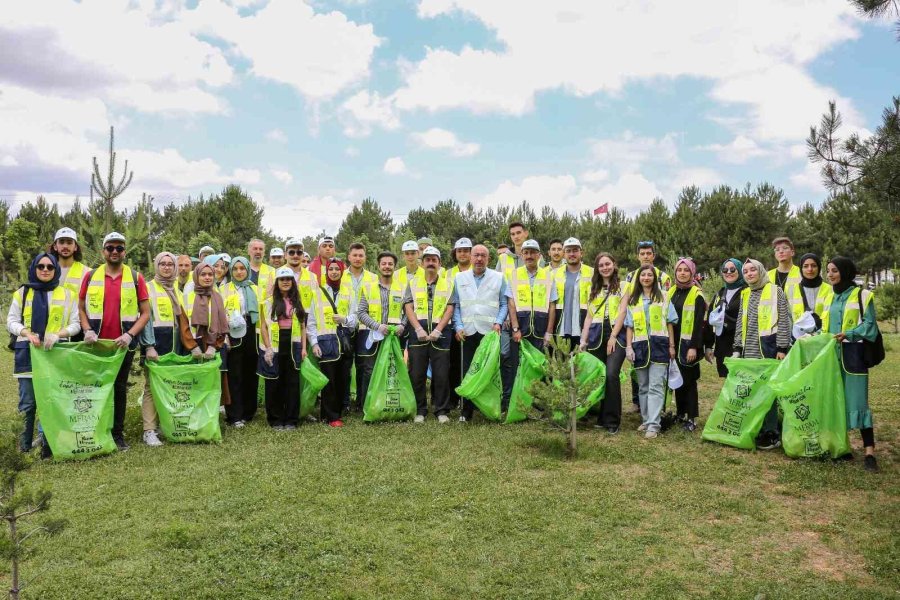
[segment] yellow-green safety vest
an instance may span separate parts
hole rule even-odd
[[[175,351],[176,346],[175,342],[178,335],[178,326],[172,301],[163,286],[155,280],[151,280],[148,285],[148,291],[152,317],[156,351],[161,355]],[[181,297],[177,293],[175,297]]]
[[[138,277],[130,267],[124,265],[121,275],[120,320],[123,333],[127,333],[137,320],[139,316],[139,305],[136,284]],[[90,326],[95,332],[99,333],[102,324],[105,292],[105,265],[101,265],[91,273],[86,293],[85,308]],[[137,337],[134,336],[130,346],[133,350],[137,344]]]
[[[761,356],[765,358],[775,358],[777,353],[778,307],[777,285],[769,282],[762,289],[757,310],[758,342]],[[742,347],[746,348],[747,340],[748,313],[750,296],[753,291],[749,288],[744,288],[741,292],[742,330]]]
[[[677,354],[679,362],[683,365],[690,366],[698,363],[703,355],[702,348],[697,348],[697,356],[694,362],[687,362],[687,353],[688,349],[686,344],[692,339],[696,317],[696,301],[700,293],[700,289],[696,286],[692,286],[689,290],[684,302],[680,318],[680,336],[678,344]],[[674,294],[678,288],[676,287],[670,289],[667,295],[667,300],[671,303]]]
[[[514,295],[519,327],[523,337],[531,337],[542,340],[547,331],[552,291],[554,283],[546,267],[538,267],[532,284],[526,267],[522,266],[513,271],[512,279],[509,284]]]
[[[80,292],[82,282],[87,269],[83,263],[75,261],[67,272],[65,280],[60,283],[77,296]]]
[[[649,331],[643,304],[643,299],[639,298],[637,304],[629,304],[629,309],[633,323],[632,348],[635,358],[633,365],[637,368],[647,367],[651,362],[665,364],[669,362],[667,316],[669,308],[668,299],[661,302],[652,302],[649,306],[649,314],[650,318]]]
[[[790,270],[783,290],[790,306],[793,320],[796,321],[801,317],[804,311],[804,305],[801,287],[801,271],[798,265],[792,265]],[[768,271],[769,280],[773,283],[777,281],[777,268]]]

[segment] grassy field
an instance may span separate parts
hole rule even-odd
[[[872,375],[871,392],[881,473],[863,472],[858,434],[852,436],[857,459],[842,462],[790,460],[780,452],[749,452],[701,442],[699,433],[671,432],[649,442],[634,431],[638,416],[629,413],[618,436],[589,429],[579,435],[580,458],[564,461],[561,436],[538,423],[508,426],[480,423],[439,427],[436,423],[367,426],[354,416],[341,431],[310,423],[293,432],[272,432],[259,420],[244,430],[226,430],[222,445],[148,448],[140,444],[139,382],[131,390],[127,435],[133,446],[129,452],[83,463],[41,463],[27,477],[54,492],[52,515],[70,520],[59,538],[42,542],[38,554],[24,565],[24,578],[42,573],[25,591],[25,598],[624,598],[895,598],[900,596],[900,339],[890,335],[888,360]],[[0,357],[0,419],[14,414],[16,394],[8,352]],[[707,415],[722,383],[708,367],[701,382],[702,415]]]

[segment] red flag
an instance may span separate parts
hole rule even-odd
[[[607,214],[608,212],[608,203],[605,203],[600,206],[595,209],[594,208],[593,214],[596,215]]]

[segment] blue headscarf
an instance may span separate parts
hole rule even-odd
[[[245,301],[244,304],[251,318],[251,322],[255,325],[258,321],[259,315],[258,299],[252,288],[251,273],[250,264],[247,258],[239,256],[232,259],[229,269],[230,280],[236,287],[240,294],[242,293]],[[243,281],[237,281],[234,277],[233,270],[234,266],[239,263],[242,264],[247,271],[247,275]]]
[[[746,286],[746,283],[743,277],[742,270],[743,264],[739,259],[733,258],[729,258],[723,263],[722,267],[726,266],[730,263],[736,268],[738,277],[739,278],[732,283],[724,282],[726,289],[738,289]]]
[[[51,292],[58,287],[60,279],[60,268],[56,257],[43,251],[35,257],[31,263],[28,272],[28,282],[23,286],[32,290],[32,312],[30,330],[43,338],[49,317],[49,308],[48,295],[41,292]],[[40,281],[37,276],[37,264],[45,257],[51,261],[54,267],[53,278],[47,282]]]

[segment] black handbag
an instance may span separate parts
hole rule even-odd
[[[866,368],[871,368],[881,364],[885,358],[885,350],[882,333],[879,331],[874,343],[864,339],[863,342],[863,362]]]

